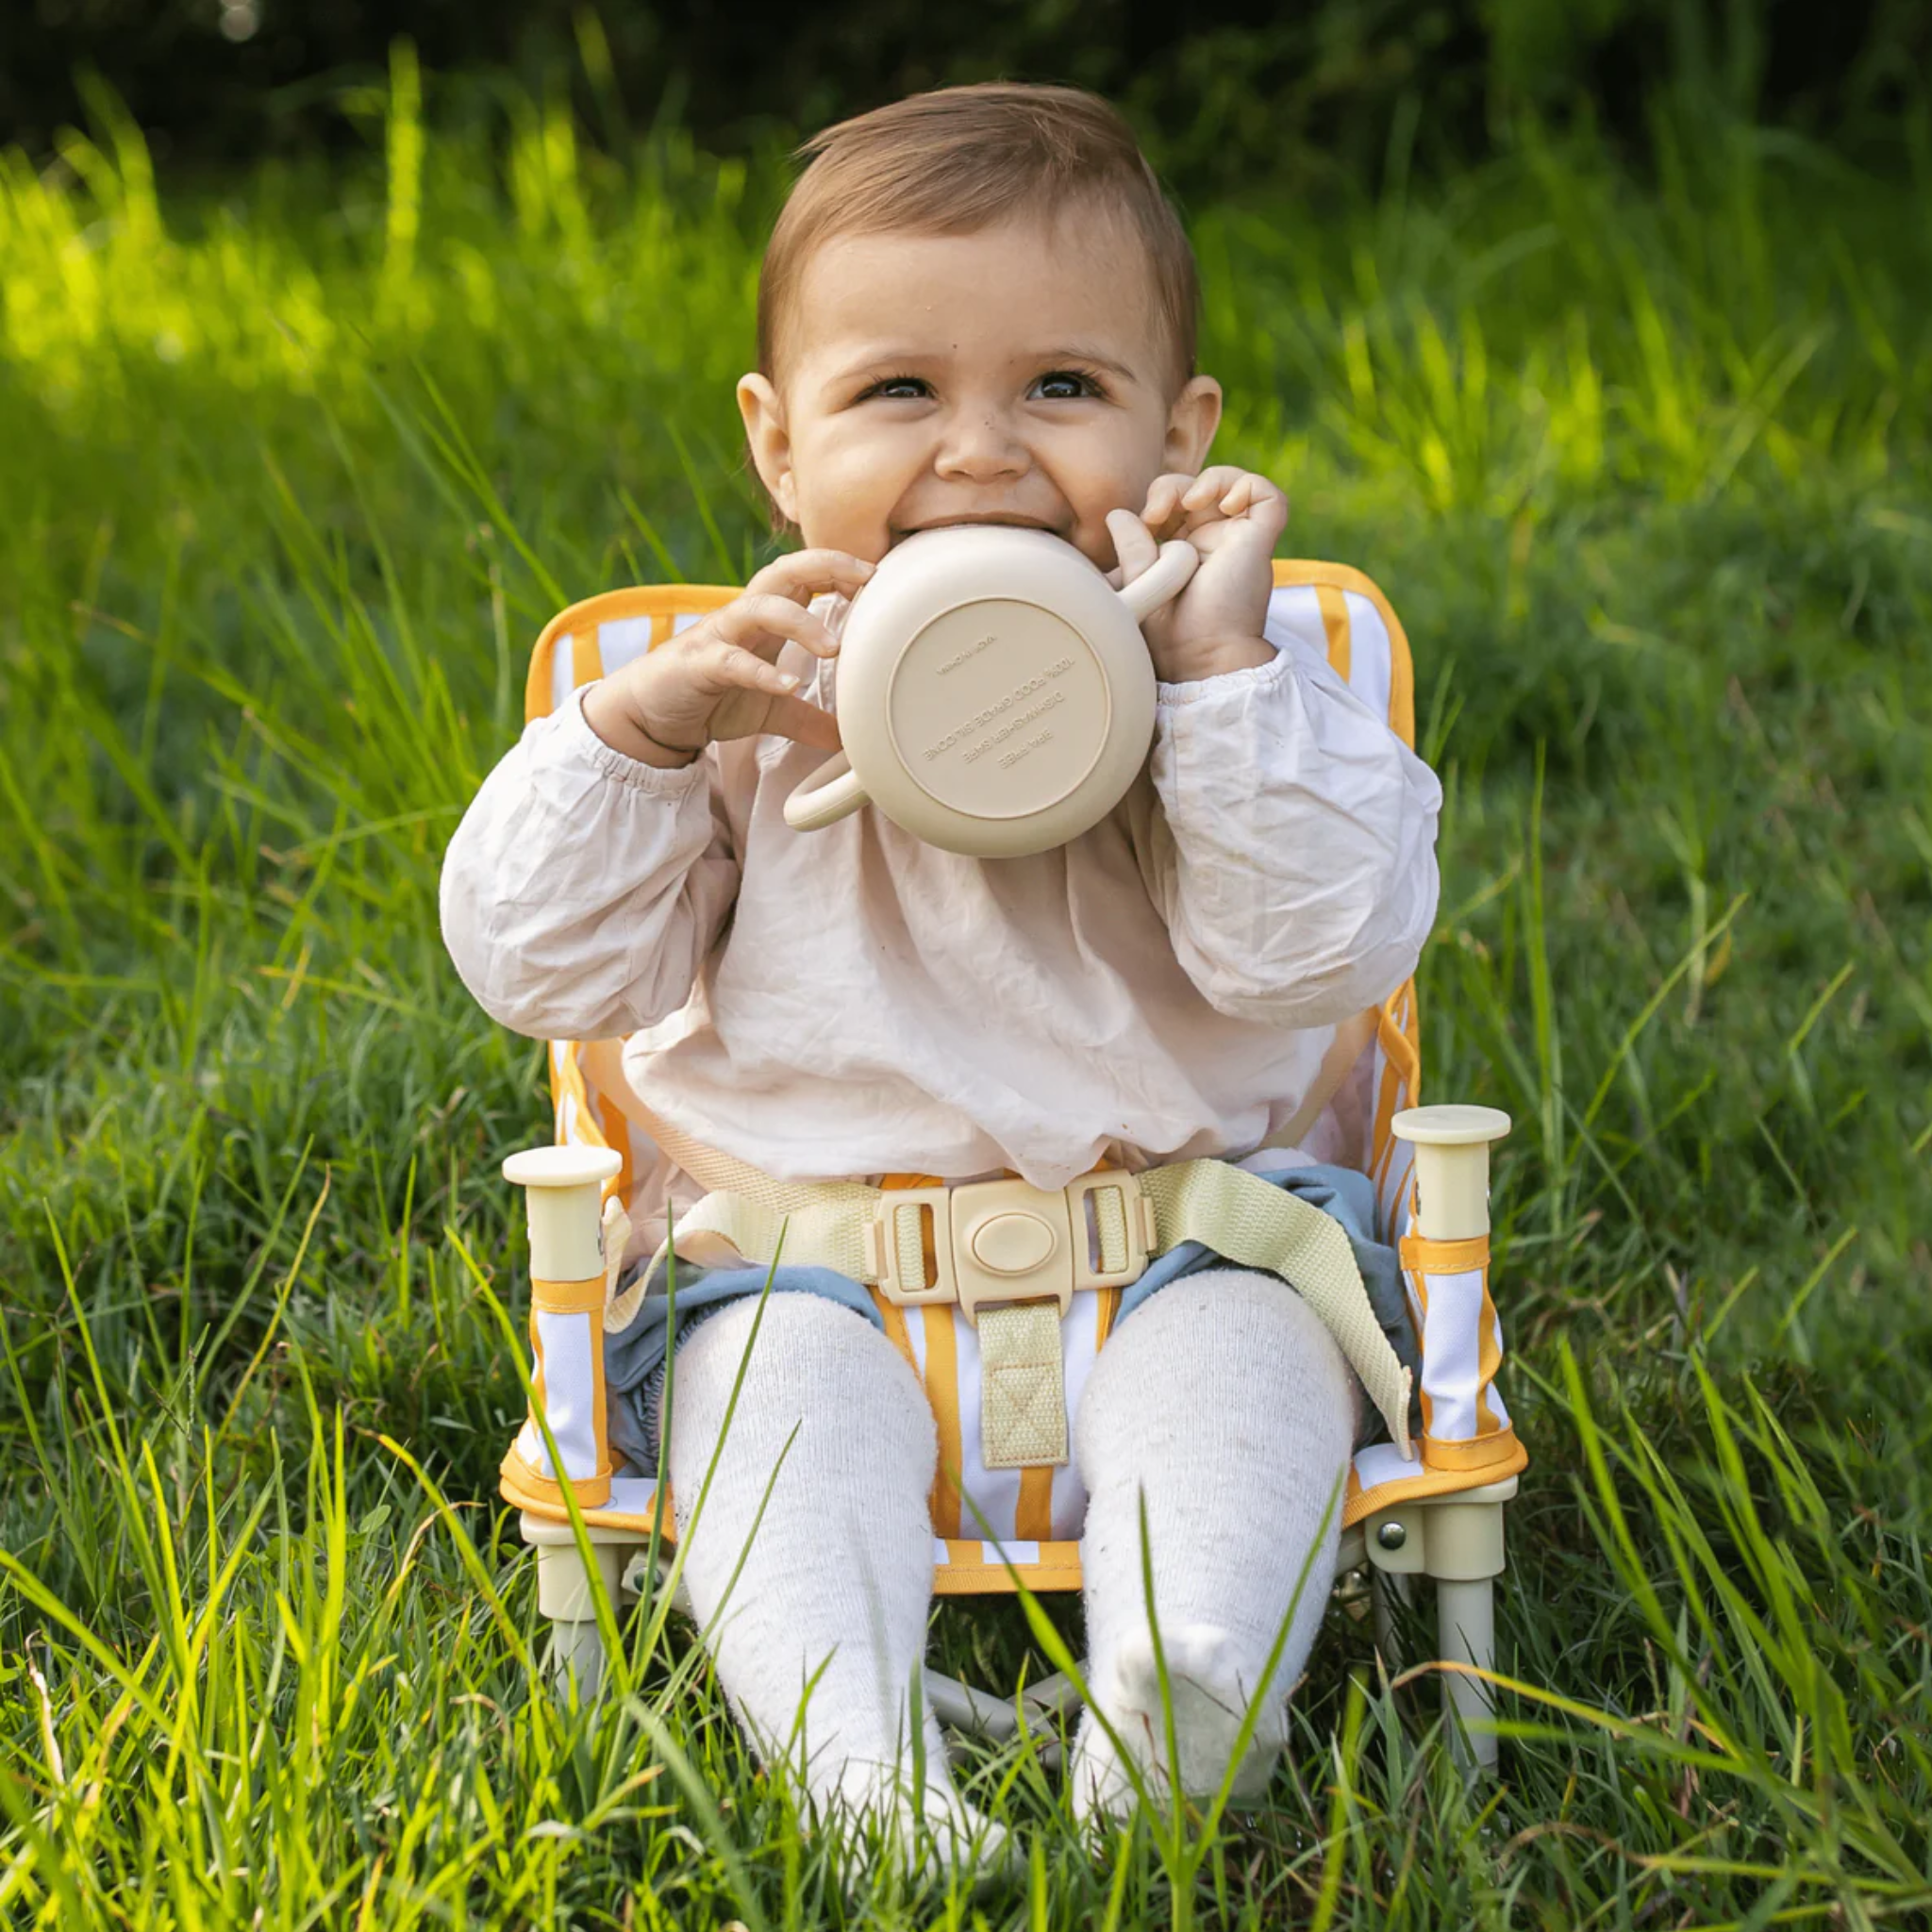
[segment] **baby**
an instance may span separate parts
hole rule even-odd
[[[1437,781],[1326,667],[1263,638],[1285,497],[1268,479],[1207,460],[1223,409],[1220,385],[1194,369],[1197,280],[1186,236],[1121,119],[1076,91],[995,85],[914,96],[823,134],[772,238],[759,287],[758,365],[737,388],[753,462],[800,547],[761,570],[741,595],[532,725],[484,784],[447,853],[443,932],[465,983],[499,1022],[537,1038],[627,1038],[623,1069],[640,1098],[680,1137],[779,1178],[1019,1177],[1052,1190],[1095,1169],[1254,1156],[1300,1114],[1339,1031],[1411,974],[1435,910]],[[874,1294],[821,1268],[779,1268],[748,1357],[764,1266],[680,1278],[674,1399],[664,1402],[660,1270],[635,1331],[612,1340],[613,1435],[642,1469],[655,1468],[660,1415],[680,1529],[718,1459],[684,1574],[722,1682],[762,1753],[795,1753],[815,1801],[970,1831],[929,1708],[908,1737],[932,1591],[933,1496],[951,1491],[954,1536],[976,1533],[938,1449],[933,1410]],[[1326,1326],[1286,1281],[1197,1255],[1126,1294],[1072,1409],[1072,1472],[1050,1473],[1055,1519],[1079,1503],[1090,1690],[1108,1727],[1083,1718],[1073,1768],[1074,1803],[1091,1818],[1132,1802],[1123,1747],[1146,1777],[1209,1791],[1222,1780],[1305,1568],[1308,1574],[1239,1777],[1246,1790],[1266,1780],[1333,1574],[1340,1511],[1328,1511],[1367,1411],[1360,1384]],[[1047,530],[1124,581],[1179,535],[1201,558],[1187,588],[1144,625],[1159,698],[1150,763],[1114,811],[1066,846],[1031,858],[980,860],[930,847],[869,809],[812,835],[784,825],[782,803],[839,742],[831,707],[842,619],[885,553],[911,533],[980,522]],[[1179,1762],[1169,1766],[1142,1563],[1142,1507],[1158,1633],[1173,1683]],[[639,1191],[659,1220],[703,1191],[667,1158]],[[1274,1153],[1274,1172],[1309,1166],[1307,1148]]]

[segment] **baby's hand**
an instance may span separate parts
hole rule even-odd
[[[1155,479],[1140,516],[1119,509],[1108,516],[1124,581],[1137,576],[1154,561],[1160,541],[1185,536],[1200,554],[1200,567],[1178,597],[1150,616],[1143,628],[1159,679],[1177,684],[1271,661],[1275,653],[1261,637],[1273,583],[1272,555],[1288,519],[1285,493],[1265,477],[1223,464],[1204,471],[1198,477],[1170,473]]]
[[[794,695],[800,680],[777,670],[774,661],[788,640],[824,658],[835,657],[839,646],[824,623],[807,608],[815,595],[832,591],[854,596],[873,574],[874,565],[842,552],[820,549],[788,554],[757,574],[740,596],[592,687],[584,697],[585,717],[600,739],[629,757],[662,768],[689,765],[708,741],[772,733],[828,750],[840,748],[836,722],[826,710]]]

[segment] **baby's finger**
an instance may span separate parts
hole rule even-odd
[[[1289,502],[1285,492],[1267,478],[1250,474],[1242,478],[1223,501],[1222,514],[1229,523],[1239,521],[1272,550],[1289,522]]]
[[[1259,522],[1276,518],[1285,526],[1288,506],[1286,494],[1269,479],[1253,473],[1242,473],[1217,506],[1224,518],[1250,517]]]
[[[836,719],[830,712],[808,701],[795,696],[780,696],[774,700],[763,727],[765,732],[829,751],[837,751],[842,747]]]
[[[801,685],[797,675],[782,672],[754,652],[718,639],[705,646],[693,665],[702,686],[714,697],[721,697],[730,690],[754,691],[777,699],[796,692]]]
[[[796,641],[822,658],[837,656],[838,642],[823,620],[791,597],[770,592],[741,596],[713,614],[708,623],[713,636],[767,659],[774,658],[786,640]]]
[[[1158,554],[1158,544],[1142,519],[1126,509],[1116,509],[1108,513],[1106,523],[1114,541],[1119,567],[1117,575],[1119,584],[1131,582],[1152,566]]]
[[[1219,500],[1216,507],[1221,516],[1230,519],[1244,515],[1255,500],[1257,479],[1248,474],[1242,474]]]
[[[1183,496],[1195,480],[1190,474],[1171,473],[1157,477],[1150,488],[1140,516],[1147,527],[1158,539],[1172,534],[1165,526],[1181,514]]]
[[[714,643],[706,654],[701,671],[712,697],[721,703],[734,691],[747,691],[767,699],[763,719],[755,728],[832,750],[840,746],[835,718],[822,708],[796,696],[800,680],[744,650]]]
[[[774,593],[807,605],[812,597],[825,591],[837,591],[852,597],[871,578],[875,566],[850,554],[828,548],[817,548],[786,554],[756,574],[746,587],[748,594]]]
[[[1192,517],[1209,511],[1245,475],[1238,466],[1223,464],[1209,467],[1191,481],[1181,498],[1182,506]]]

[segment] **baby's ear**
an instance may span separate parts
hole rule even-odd
[[[1193,475],[1204,467],[1223,413],[1223,391],[1217,380],[1199,374],[1189,380],[1172,405],[1163,455],[1164,469]]]
[[[796,523],[791,446],[781,399],[769,378],[755,371],[741,377],[736,392],[752,460],[778,515],[789,523]]]

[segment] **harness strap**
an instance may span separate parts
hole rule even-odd
[[[981,1455],[987,1469],[1001,1469],[1064,1464],[1068,1458],[1068,1431],[1059,1311],[1054,1302],[1043,1300],[982,1307],[978,1320],[982,1390]]]
[[[1352,1364],[1405,1457],[1410,1454],[1408,1417],[1411,1373],[1401,1363],[1375,1315],[1345,1229],[1331,1215],[1233,1165],[1211,1159],[1198,1159],[1149,1170],[1140,1177],[1143,1191],[1155,1204],[1158,1253],[1194,1240],[1241,1266],[1277,1274],[1287,1280],[1320,1317]]]
[[[882,1191],[833,1185],[825,1192],[864,1194],[863,1201],[837,1200],[783,1209],[726,1191],[712,1191],[675,1220],[675,1247],[679,1257],[706,1267],[768,1265],[780,1257],[792,1264],[824,1266],[858,1282],[877,1279],[877,1270],[869,1267],[866,1232]],[[668,1237],[625,1291],[607,1304],[604,1319],[606,1333],[621,1333],[632,1321],[652,1278],[675,1244]]]
[[[1196,1159],[1129,1175],[1090,1177],[1135,1187],[1154,1209],[1154,1238],[1145,1252],[1160,1255],[1195,1241],[1240,1265],[1281,1275],[1313,1307],[1349,1359],[1405,1457],[1410,1453],[1407,1421],[1410,1379],[1374,1316],[1345,1230],[1326,1212],[1221,1160]],[[679,1219],[674,1234],[676,1253],[701,1265],[791,1264],[822,1266],[871,1286],[882,1283],[881,1246],[873,1237],[883,1207],[903,1205],[903,1196],[851,1184],[827,1185],[815,1204],[781,1209],[727,1191],[710,1193]],[[972,1311],[986,1353],[989,1319],[995,1322],[993,1347],[1004,1365],[1049,1373],[1058,1412],[1058,1456],[1025,1454],[1025,1461],[1065,1460],[1065,1420],[1058,1329],[1063,1305],[1017,1281],[1013,1301],[981,1303]],[[989,1441],[1034,1441],[1001,1407],[1008,1399],[996,1376],[983,1378],[983,1420]],[[1007,1383],[1021,1409],[1032,1414],[1041,1400],[1030,1374]],[[625,1301],[631,1305],[674,1243],[668,1239]],[[1013,1313],[1032,1313],[1024,1330],[1006,1320]],[[1050,1364],[1040,1340],[1048,1330],[1054,1335]],[[822,1192],[801,1182],[792,1186],[808,1196]],[[616,1305],[607,1314],[607,1325],[618,1325]]]

